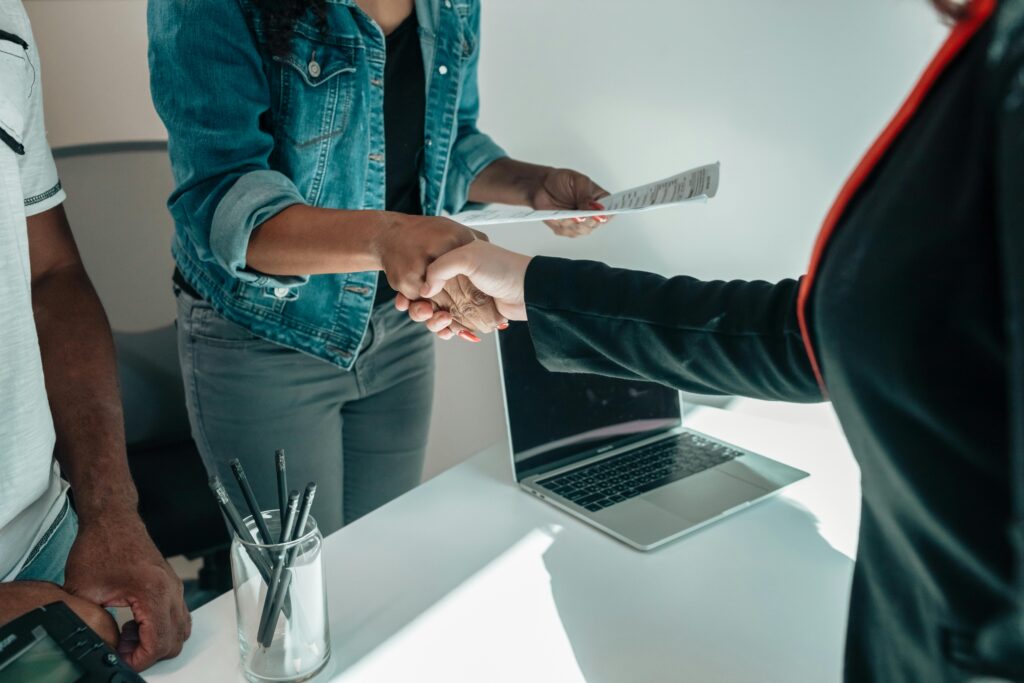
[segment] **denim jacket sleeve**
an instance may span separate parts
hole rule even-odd
[[[480,2],[474,1],[467,21],[472,34],[476,38],[477,47],[465,64],[463,82],[458,111],[457,128],[451,154],[444,195],[444,208],[451,213],[460,212],[467,203],[470,186],[480,172],[492,162],[508,155],[490,137],[479,130],[477,124],[480,104],[477,78],[480,47]]]
[[[268,283],[268,277],[245,267],[248,243],[254,228],[289,206],[305,202],[292,180],[269,167],[274,142],[271,134],[260,126],[261,117],[270,110],[270,87],[254,35],[239,0],[150,0],[148,11],[151,87],[154,104],[168,131],[170,156],[176,187],[168,202],[172,214],[193,242],[200,257],[214,262],[242,281]],[[268,284],[293,285],[305,282],[305,277],[271,277]]]

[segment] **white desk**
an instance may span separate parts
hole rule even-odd
[[[423,681],[458,683],[536,682],[645,683],[688,681],[703,683],[828,683],[840,680],[844,632],[859,509],[859,474],[838,428],[821,407],[793,409],[816,417],[816,426],[701,408],[687,419],[691,426],[812,473],[777,497],[650,554],[636,552],[517,489],[511,481],[505,445],[493,447],[330,537],[325,544],[333,657],[317,680],[349,683]],[[229,592],[195,612],[192,636],[180,657],[156,666],[144,675],[152,683],[189,683],[243,680],[239,671],[233,599]]]

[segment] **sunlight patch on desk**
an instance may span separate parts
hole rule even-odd
[[[545,528],[532,531],[359,661],[333,680],[337,682],[424,680],[442,680],[451,683],[487,680],[491,683],[549,680],[564,683],[584,682],[552,595],[551,580],[543,558],[561,530],[556,524]]]

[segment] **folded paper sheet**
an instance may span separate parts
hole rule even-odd
[[[466,211],[451,216],[452,220],[471,227],[525,222],[555,220],[604,215],[611,215],[637,212],[675,205],[695,200],[714,197],[718,188],[720,163],[711,164],[699,167],[659,181],[613,194],[600,200],[606,209],[600,211],[588,210],[536,210],[524,207],[493,205],[481,210]]]

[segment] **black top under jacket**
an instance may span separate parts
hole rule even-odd
[[[827,391],[862,469],[863,507],[858,557],[852,589],[845,670],[848,682],[935,683],[966,680],[969,672],[999,673],[1014,680],[1024,679],[1024,593],[1020,579],[1024,555],[1024,117],[1024,0],[1005,0],[937,80],[912,119],[848,205],[824,253],[805,314]],[[689,391],[799,402],[823,401],[798,325],[798,280],[710,282],[615,269],[592,262],[535,257],[526,274],[526,299],[530,329],[539,358],[548,369],[651,380]],[[1020,649],[1016,655],[993,651],[993,632]],[[1017,631],[1003,616],[1018,617]]]
[[[385,204],[386,210],[415,215],[423,214],[420,193],[420,171],[425,134],[426,80],[416,14],[414,10],[402,24],[386,37],[387,51],[384,79],[385,170],[386,179]],[[379,275],[375,304],[394,298],[396,292],[389,286],[383,271]]]

